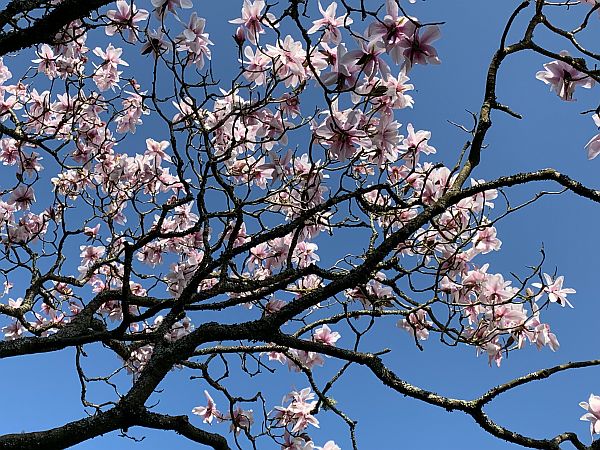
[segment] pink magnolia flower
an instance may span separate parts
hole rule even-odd
[[[300,350],[291,349],[290,352],[301,364],[301,365],[310,370],[312,370],[313,367],[318,366],[322,367],[324,364],[324,359],[319,353]],[[300,372],[300,369],[296,363],[296,362],[288,358],[287,361],[288,367],[290,371]]]
[[[106,15],[111,22],[106,28],[105,32],[108,36],[112,36],[116,33],[124,30],[128,31],[127,39],[130,43],[136,41],[136,32],[138,28],[136,23],[147,19],[149,15],[148,11],[142,9],[138,10],[134,4],[130,5],[129,1],[121,0],[116,1],[117,10],[109,10]]]
[[[237,435],[243,430],[248,431],[250,427],[254,422],[253,414],[253,410],[244,410],[238,406],[233,412],[233,417],[228,413],[222,418],[225,420],[231,420],[230,430],[233,431]]]
[[[312,34],[318,31],[322,28],[324,28],[323,39],[324,42],[330,42],[336,44],[336,45],[340,43],[342,38],[339,27],[349,25],[353,23],[353,19],[349,18],[347,14],[341,16],[336,18],[335,16],[337,8],[337,3],[333,2],[324,10],[319,0],[318,5],[323,18],[313,21],[313,26],[308,30],[308,34]]]
[[[427,319],[427,312],[421,309],[408,315],[406,319],[402,319],[397,322],[397,326],[420,340],[427,340],[429,336],[429,329],[434,323],[428,320]]]
[[[171,42],[167,40],[162,30],[157,31],[153,30],[147,33],[147,39],[141,49],[141,54],[146,55],[152,53],[156,57],[171,50],[172,46]]]
[[[192,413],[196,415],[203,417],[203,422],[211,424],[214,418],[221,419],[221,413],[217,409],[216,404],[212,398],[206,390],[204,390],[204,394],[206,398],[207,402],[207,406],[200,406],[192,408]]]
[[[338,89],[344,89],[351,88],[356,85],[358,74],[361,68],[355,64],[353,58],[345,57],[348,53],[344,44],[340,43],[335,49],[331,49],[324,43],[322,43],[324,57],[325,61],[321,68],[330,67],[330,71],[321,77],[322,82],[326,85],[331,85],[335,84]]]
[[[314,408],[317,402],[312,400],[315,398],[315,394],[311,392],[311,388],[306,388],[299,391],[294,391],[290,393],[283,398],[282,403],[291,402],[287,407],[279,406],[274,408],[275,413],[274,417],[281,426],[293,425],[291,432],[293,433],[301,431],[312,425],[318,428],[320,423],[312,414]]]
[[[292,256],[292,262],[297,263],[299,267],[306,267],[316,261],[320,261],[320,257],[315,253],[318,249],[318,245],[313,243],[302,241],[297,243]]]
[[[82,259],[82,266],[86,267],[91,265],[100,259],[105,253],[105,247],[101,246],[81,246],[80,249],[81,251],[80,256]]]
[[[502,274],[487,275],[485,282],[482,286],[480,299],[483,300],[487,304],[497,304],[506,302],[515,295],[514,288],[511,287],[512,281],[505,281]]]
[[[313,341],[322,343],[326,345],[335,346],[335,344],[341,337],[340,333],[336,332],[332,332],[330,328],[325,324],[316,330],[313,336]]]
[[[286,305],[285,301],[273,298],[266,303],[265,308],[265,313],[268,314],[273,314],[277,312]]]
[[[169,142],[164,140],[159,142],[153,139],[149,138],[146,141],[147,149],[145,155],[153,158],[156,165],[160,165],[161,161],[164,160],[171,163],[171,159],[169,155],[164,152],[170,146]]]
[[[9,307],[14,308],[20,308],[22,304],[23,300],[23,298],[18,298],[15,300],[11,298],[9,298],[8,305]]]
[[[324,145],[329,147],[328,153],[333,160],[344,161],[354,156],[357,150],[355,146],[361,146],[368,147],[370,144],[370,140],[364,130],[360,129],[361,122],[363,115],[361,111],[356,109],[352,110],[339,111],[334,106],[333,113],[323,123],[314,130],[315,137]]]
[[[323,450],[341,450],[341,448],[337,445],[336,445],[334,441],[330,440],[331,441],[326,442],[324,446],[320,449]],[[416,0],[412,0],[413,3]]]
[[[407,126],[408,135],[402,142],[402,144],[399,148],[405,151],[404,159],[410,162],[417,162],[419,158],[419,154],[422,153],[427,155],[436,153],[436,149],[428,143],[431,136],[431,132],[423,130],[415,131],[411,122]]]
[[[548,346],[552,351],[556,351],[560,345],[558,340],[555,334],[551,332],[550,326],[547,324],[541,323],[532,330],[534,334],[532,340],[536,345],[539,350],[544,346]]]
[[[550,85],[550,89],[555,92],[562,99],[566,101],[573,101],[573,94],[577,86],[590,89],[594,84],[594,80],[585,74],[580,72],[564,61],[557,60],[544,64],[545,71],[537,71],[536,78],[542,81],[546,84]],[[561,51],[560,56],[569,57],[568,51]]]
[[[96,47],[93,52],[96,55],[103,59],[105,64],[112,68],[116,69],[118,65],[128,66],[129,64],[125,61],[120,58],[123,52],[122,48],[115,48],[111,42],[108,46],[104,52],[100,47]]]
[[[186,316],[182,320],[175,323],[171,328],[169,332],[165,335],[165,339],[171,342],[176,341],[189,334],[194,330],[194,326],[190,318]]]
[[[414,23],[407,17],[401,15],[396,0],[386,0],[386,14],[381,22],[377,21],[369,25],[367,32],[370,40],[382,40],[386,47],[386,50],[390,55],[396,64],[401,64],[403,48],[399,44],[405,38],[413,34],[416,28]]]
[[[9,198],[8,203],[10,204],[14,204],[18,210],[29,209],[33,203],[36,199],[33,187],[24,185],[20,185],[13,190]]]
[[[414,64],[439,64],[441,63],[436,50],[432,45],[433,42],[439,39],[441,34],[438,26],[428,26],[421,36],[420,29],[416,29],[413,33],[401,39],[399,46],[404,49],[403,54],[406,64],[406,71],[410,70]]]
[[[383,77],[388,76],[391,72],[390,68],[383,58],[383,55],[386,51],[383,42],[376,40],[358,40],[359,49],[347,52],[342,58],[342,64],[352,66],[358,67],[367,77],[372,78],[378,73]]]
[[[400,141],[405,137],[398,133],[401,124],[393,120],[393,116],[385,114],[378,119],[375,118],[371,119],[371,125],[375,131],[371,138],[373,145],[369,152],[369,160],[382,168],[386,162],[393,163],[397,161],[399,153],[398,152]]]
[[[496,236],[496,231],[495,227],[491,226],[485,226],[485,228],[477,231],[474,241],[474,246],[475,250],[484,254],[488,253],[492,251],[496,251],[500,249],[502,243]]]
[[[151,2],[154,8],[155,8],[155,12],[158,17],[164,17],[167,11],[175,13],[175,8],[189,9],[193,7],[193,3],[192,0],[152,0]]]
[[[286,429],[284,435],[284,441],[281,447],[281,450],[315,450],[314,444],[307,435],[296,436],[292,436]]]
[[[563,288],[564,277],[560,276],[554,280],[549,274],[543,273],[545,283],[532,283],[532,286],[543,290],[536,296],[536,300],[540,298],[543,293],[547,293],[550,302],[555,302],[562,306],[568,305],[573,308],[572,304],[567,299],[567,295],[576,293],[576,290],[571,288]]]
[[[600,434],[600,397],[590,393],[590,396],[587,402],[580,402],[579,406],[585,409],[588,412],[582,416],[580,420],[590,422],[590,434]]]
[[[93,80],[100,91],[104,91],[110,89],[114,89],[120,80],[120,76],[123,72],[100,66],[96,71],[93,76]]]
[[[279,103],[279,110],[283,113],[289,116],[289,117],[294,118],[300,114],[300,101],[299,96],[288,93],[284,93],[280,98],[281,103]]]
[[[585,147],[588,149],[588,159],[590,160],[596,158],[600,152],[600,133],[592,137]],[[595,113],[592,117],[596,126],[600,128],[600,115]]]
[[[2,332],[4,333],[5,339],[10,340],[18,339],[26,330],[20,321],[16,320],[9,325],[3,327]]]
[[[24,173],[30,176],[38,174],[43,168],[40,162],[43,158],[36,152],[32,152],[31,154],[21,153],[19,159],[19,164],[18,173],[22,174]]]
[[[267,70],[271,64],[272,59],[260,49],[257,48],[255,52],[251,47],[247,46],[244,49],[244,55],[246,59],[244,60],[245,68],[243,75],[249,81],[253,81],[258,86],[266,84],[267,76]]]
[[[591,160],[597,157],[600,152],[600,133],[592,137],[588,142],[585,147],[588,151],[587,155],[589,160]]]
[[[195,12],[193,12],[190,18],[187,26],[183,32],[176,38],[178,51],[188,51],[188,57],[191,62],[195,63],[198,68],[202,69],[205,63],[203,58],[206,57],[209,61],[211,58],[211,52],[208,46],[213,44],[209,38],[209,34],[204,32],[206,22],[204,18],[199,18]]]
[[[265,0],[256,0],[252,2],[249,0],[244,0],[244,4],[241,11],[241,18],[231,20],[228,22],[235,24],[242,24],[247,32],[248,39],[251,43],[256,45],[258,42],[258,35],[264,33],[263,25],[270,27],[272,23],[276,20],[275,16],[271,13],[262,14],[265,4]]]
[[[283,41],[278,40],[276,47],[267,43],[266,47],[268,56],[274,60],[274,70],[278,76],[283,80],[286,87],[295,87],[308,76],[305,69],[304,64],[307,52],[303,49],[302,42],[294,40],[291,35],[286,35]]]
[[[12,74],[8,68],[4,63],[3,58],[0,58],[0,85],[12,77]]]
[[[483,346],[483,350],[487,353],[488,357],[488,363],[491,367],[492,362],[494,362],[498,368],[500,366],[503,358],[502,353],[502,346],[494,342],[488,342]]]
[[[57,57],[50,46],[46,44],[43,44],[40,49],[35,53],[40,57],[37,59],[31,61],[38,64],[38,72],[43,72],[49,79],[53,79],[58,76],[57,66],[56,63]]]
[[[390,75],[386,78],[383,84],[387,89],[385,96],[388,101],[386,104],[389,108],[396,109],[402,109],[408,107],[412,108],[414,102],[413,98],[404,92],[414,89],[414,85],[405,83],[410,80],[402,70],[396,78]]]
[[[96,238],[101,226],[100,222],[99,224],[98,224],[94,227],[84,227],[84,234],[90,238],[91,239],[92,239]]]

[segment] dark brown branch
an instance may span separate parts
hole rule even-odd
[[[231,450],[225,438],[219,434],[206,431],[191,425],[187,416],[172,416],[145,411],[137,415],[135,420],[136,424],[144,427],[165,430],[171,430],[195,442],[209,446],[216,450]]]
[[[9,434],[0,436],[0,450],[57,450],[67,448],[90,439],[121,428],[124,418],[123,413],[117,409],[112,409],[102,413],[66,424],[62,426],[48,430],[27,433]]]
[[[55,35],[65,26],[75,20],[89,16],[92,12],[105,5],[112,3],[112,0],[64,0],[51,11],[42,17],[38,19],[30,26],[26,28],[15,30],[0,34],[0,56],[26,48],[41,43],[52,43]],[[4,11],[0,12],[0,18],[10,14],[14,15],[13,11],[18,7],[20,2],[12,2]]]

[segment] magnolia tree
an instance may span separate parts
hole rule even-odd
[[[419,347],[432,338],[451,346],[470,346],[498,367],[509,352],[534,347],[556,350],[560,343],[544,317],[549,309],[571,308],[573,289],[541,260],[535,267],[514,267],[514,273],[496,273],[487,258],[501,247],[495,223],[545,194],[516,206],[509,203],[506,188],[545,180],[597,203],[600,193],[551,168],[486,180],[475,177],[493,114],[521,117],[496,99],[497,71],[515,54],[536,52],[548,61],[535,76],[565,102],[600,80],[599,55],[579,43],[590,27],[597,26],[600,5],[594,1],[522,1],[509,17],[487,70],[482,103],[461,152],[446,151],[445,163],[434,162],[431,132],[412,127],[411,112],[420,75],[441,62],[435,47],[444,26],[414,17],[412,1],[290,0],[272,4],[259,0],[244,0],[239,15],[206,21],[191,0],[29,0],[10,0],[0,14],[0,158],[2,164],[0,273],[4,281],[0,357],[7,358],[73,349],[73,368],[81,384],[82,419],[46,430],[0,435],[0,449],[63,449],[115,430],[168,429],[213,449],[248,448],[297,450],[359,448],[362,442],[354,418],[345,413],[343,392],[329,395],[352,366],[399,394],[451,411],[461,411],[491,435],[524,447],[558,450],[566,442],[580,450],[600,448],[571,432],[540,439],[514,432],[486,415],[485,406],[507,391],[563,371],[600,364],[600,359],[567,363],[508,381],[471,400],[445,397],[404,381],[388,367],[396,353],[364,344],[375,327],[384,327],[391,340],[409,340]],[[150,398],[172,371],[184,371],[192,378],[197,406],[186,415],[158,412]],[[235,73],[213,73],[211,28],[229,27],[238,69]],[[579,405],[593,435],[600,434],[600,397],[593,394]],[[349,436],[310,437],[326,416],[337,417],[348,428]],[[273,396],[268,383],[298,376],[285,397]],[[539,29],[557,36],[560,48],[542,46],[533,36]],[[87,356],[92,346],[112,355],[110,364],[95,365]],[[244,383],[259,374],[265,388],[248,395]],[[600,134],[586,145],[589,159],[600,154]],[[577,23],[564,29],[548,18],[547,11]],[[600,127],[600,115],[592,108],[588,114]],[[93,390],[98,383],[111,389]]]

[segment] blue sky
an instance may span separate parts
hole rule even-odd
[[[525,273],[528,266],[537,264],[541,245],[546,250],[546,269],[566,276],[566,286],[578,289],[572,299],[573,311],[555,306],[544,314],[562,344],[558,352],[530,347],[510,355],[499,368],[487,366],[486,357],[476,358],[473,348],[449,348],[433,340],[426,342],[424,351],[417,350],[408,335],[394,327],[394,320],[385,320],[368,342],[374,348],[393,347],[386,361],[402,379],[445,395],[462,398],[474,398],[493,386],[536,369],[568,361],[598,358],[598,314],[596,253],[600,242],[594,226],[600,218],[596,206],[570,194],[546,197],[527,209],[507,217],[497,225],[502,251],[478,262],[491,262],[490,272]],[[432,131],[431,144],[438,149],[437,159],[451,165],[468,136],[447,121],[470,124],[470,114],[465,110],[478,111],[482,99],[487,65],[498,44],[502,28],[518,0],[426,0],[408,8],[423,21],[444,21],[442,36],[436,46],[443,64],[415,68],[410,77],[416,88],[414,110],[402,110],[396,120]],[[600,161],[587,161],[584,145],[596,131],[590,117],[579,113],[593,108],[597,87],[590,92],[576,91],[577,102],[564,103],[534,76],[548,60],[530,52],[507,60],[500,73],[497,99],[525,116],[521,122],[496,111],[476,177],[488,179],[516,172],[552,167],[575,177],[589,186],[596,186]],[[342,409],[358,422],[358,443],[364,449],[426,448],[503,450],[517,448],[483,432],[467,415],[447,412],[401,396],[385,388],[363,369],[353,368],[332,394]],[[31,431],[51,427],[82,417],[78,383],[74,369],[74,349],[40,356],[28,356],[2,362],[4,412],[0,424],[0,433]],[[587,422],[578,421],[583,410],[577,405],[593,392],[600,393],[598,367],[565,373],[530,385],[500,397],[486,409],[494,420],[510,429],[537,438],[551,437],[563,431],[576,431],[584,442],[590,442]],[[237,17],[242,3],[236,0],[218,2],[194,1],[199,15],[207,18],[207,29],[213,42],[213,67],[217,78],[227,81],[227,75],[238,67],[231,39],[236,27],[226,21]],[[167,377],[155,399],[160,401],[158,410],[188,415],[193,407],[205,403],[200,382],[189,381],[189,373],[175,370]],[[139,443],[117,437],[117,432],[79,445],[79,449],[191,449],[199,446],[171,433],[132,429],[132,436],[147,438]],[[283,370],[275,377],[258,376],[251,382],[237,380],[240,390],[249,392],[258,386],[268,390],[273,407],[290,388],[302,388],[308,384],[298,375]],[[344,425],[330,414],[320,414],[322,429],[309,432],[318,445],[332,438],[345,450],[351,448]],[[92,345],[88,367],[99,370],[114,365],[114,360]],[[539,189],[557,189],[551,185],[540,184],[508,191],[512,202],[523,200]],[[151,63],[127,48],[125,59],[137,69]],[[540,33],[539,39],[558,52],[568,46]],[[338,254],[345,244],[341,239],[338,248],[321,248],[322,253]],[[318,378],[332,372],[328,367],[314,371]],[[213,431],[226,433],[226,425],[212,425]],[[148,127],[137,134],[140,139],[149,134]],[[523,30],[522,23],[517,23],[515,30]]]

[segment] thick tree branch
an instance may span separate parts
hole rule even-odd
[[[171,430],[195,442],[209,446],[216,450],[231,450],[225,438],[217,433],[211,433],[191,425],[187,416],[173,416],[144,411],[135,416],[135,424],[144,427],[165,430]]]
[[[83,419],[68,423],[62,426],[48,430],[26,433],[8,434],[0,437],[0,450],[57,450],[67,448],[90,439],[118,429],[124,426],[125,417],[122,411],[115,408]]]
[[[55,35],[65,26],[75,20],[87,17],[91,13],[99,8],[112,2],[114,0],[64,0],[51,11],[42,17],[38,19],[30,26],[26,28],[18,29],[3,33],[0,33],[0,56],[13,52],[41,43],[52,43]],[[28,5],[32,2],[11,2],[4,11],[0,12],[0,17],[5,17],[14,14],[19,11],[19,7]]]

